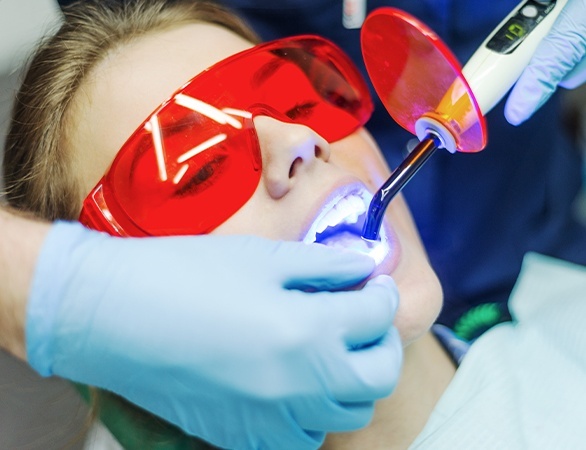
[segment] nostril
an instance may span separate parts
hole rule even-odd
[[[330,149],[329,145],[326,141],[322,139],[323,142],[319,142],[315,145],[314,150],[315,158],[327,162],[329,161],[330,153]]]
[[[321,158],[322,154],[322,150],[317,144],[315,147],[314,153],[316,158]]]
[[[295,176],[295,171],[296,173],[297,168],[303,161],[301,157],[296,157],[292,163],[289,170],[289,178],[291,178]]]

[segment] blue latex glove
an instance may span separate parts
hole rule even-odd
[[[398,300],[397,288],[388,276],[374,278],[361,290],[341,292],[303,292],[295,288],[317,290],[337,289],[354,285],[372,272],[374,264],[369,257],[316,245],[278,242],[243,236],[216,236],[122,239],[86,230],[78,224],[55,223],[39,257],[27,310],[26,336],[28,361],[41,375],[54,375],[111,390],[215,445],[232,448],[308,449],[317,447],[324,439],[324,431],[357,429],[371,420],[374,400],[391,394],[401,369],[402,353],[400,339],[392,323]]]
[[[526,120],[547,101],[559,85],[571,89],[577,87],[586,80],[586,0],[569,0],[554,23],[549,33],[539,45],[529,64],[525,69],[516,83],[508,98],[505,108],[505,116],[511,124],[518,125]]]

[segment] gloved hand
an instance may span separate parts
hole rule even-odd
[[[539,45],[529,64],[525,69],[509,95],[505,108],[505,116],[511,124],[518,125],[526,120],[546,102],[556,89],[558,85],[571,89],[577,87],[586,80],[586,0],[569,0],[554,23],[549,33]]]
[[[323,440],[325,430],[352,430],[367,425],[373,411],[373,400],[390,395],[400,373],[402,354],[400,339],[392,324],[398,301],[395,285],[388,276],[376,277],[360,290],[340,292],[310,292],[353,286],[372,272],[374,264],[369,257],[316,245],[279,242],[244,236],[216,236],[122,239],[86,230],[77,224],[56,223],[52,228],[40,254],[27,309],[26,337],[28,362],[42,375],[55,375],[112,391],[215,445],[232,448],[316,448]]]

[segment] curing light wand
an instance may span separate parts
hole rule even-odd
[[[419,138],[420,142],[392,174],[371,200],[361,236],[368,241],[378,240],[385,211],[390,202],[438,148],[444,148],[451,153],[460,152],[471,153],[481,151],[486,146],[486,126],[484,117],[506,94],[528,64],[539,43],[548,32],[568,0],[522,0],[498,25],[461,69],[456,59],[435,33],[412,16],[396,8],[384,7],[373,11],[366,19],[361,32],[362,53],[369,76],[384,106],[396,122]],[[394,50],[406,48],[409,52],[398,52]]]
[[[402,189],[436,150],[442,146],[440,138],[433,133],[429,133],[413,149],[409,154],[393,172],[387,180],[375,194],[369,205],[366,220],[363,227],[362,238],[371,241],[378,241],[380,229],[385,212],[390,202]]]

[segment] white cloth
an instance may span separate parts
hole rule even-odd
[[[457,371],[454,379],[440,400],[424,429],[412,445],[410,449],[476,449],[498,450],[573,449],[586,448],[586,294],[586,268],[532,253],[525,257],[520,277],[509,302],[514,321],[491,329],[474,343]]]
[[[87,436],[83,450],[124,450],[123,448],[104,425],[96,419],[92,424]]]

